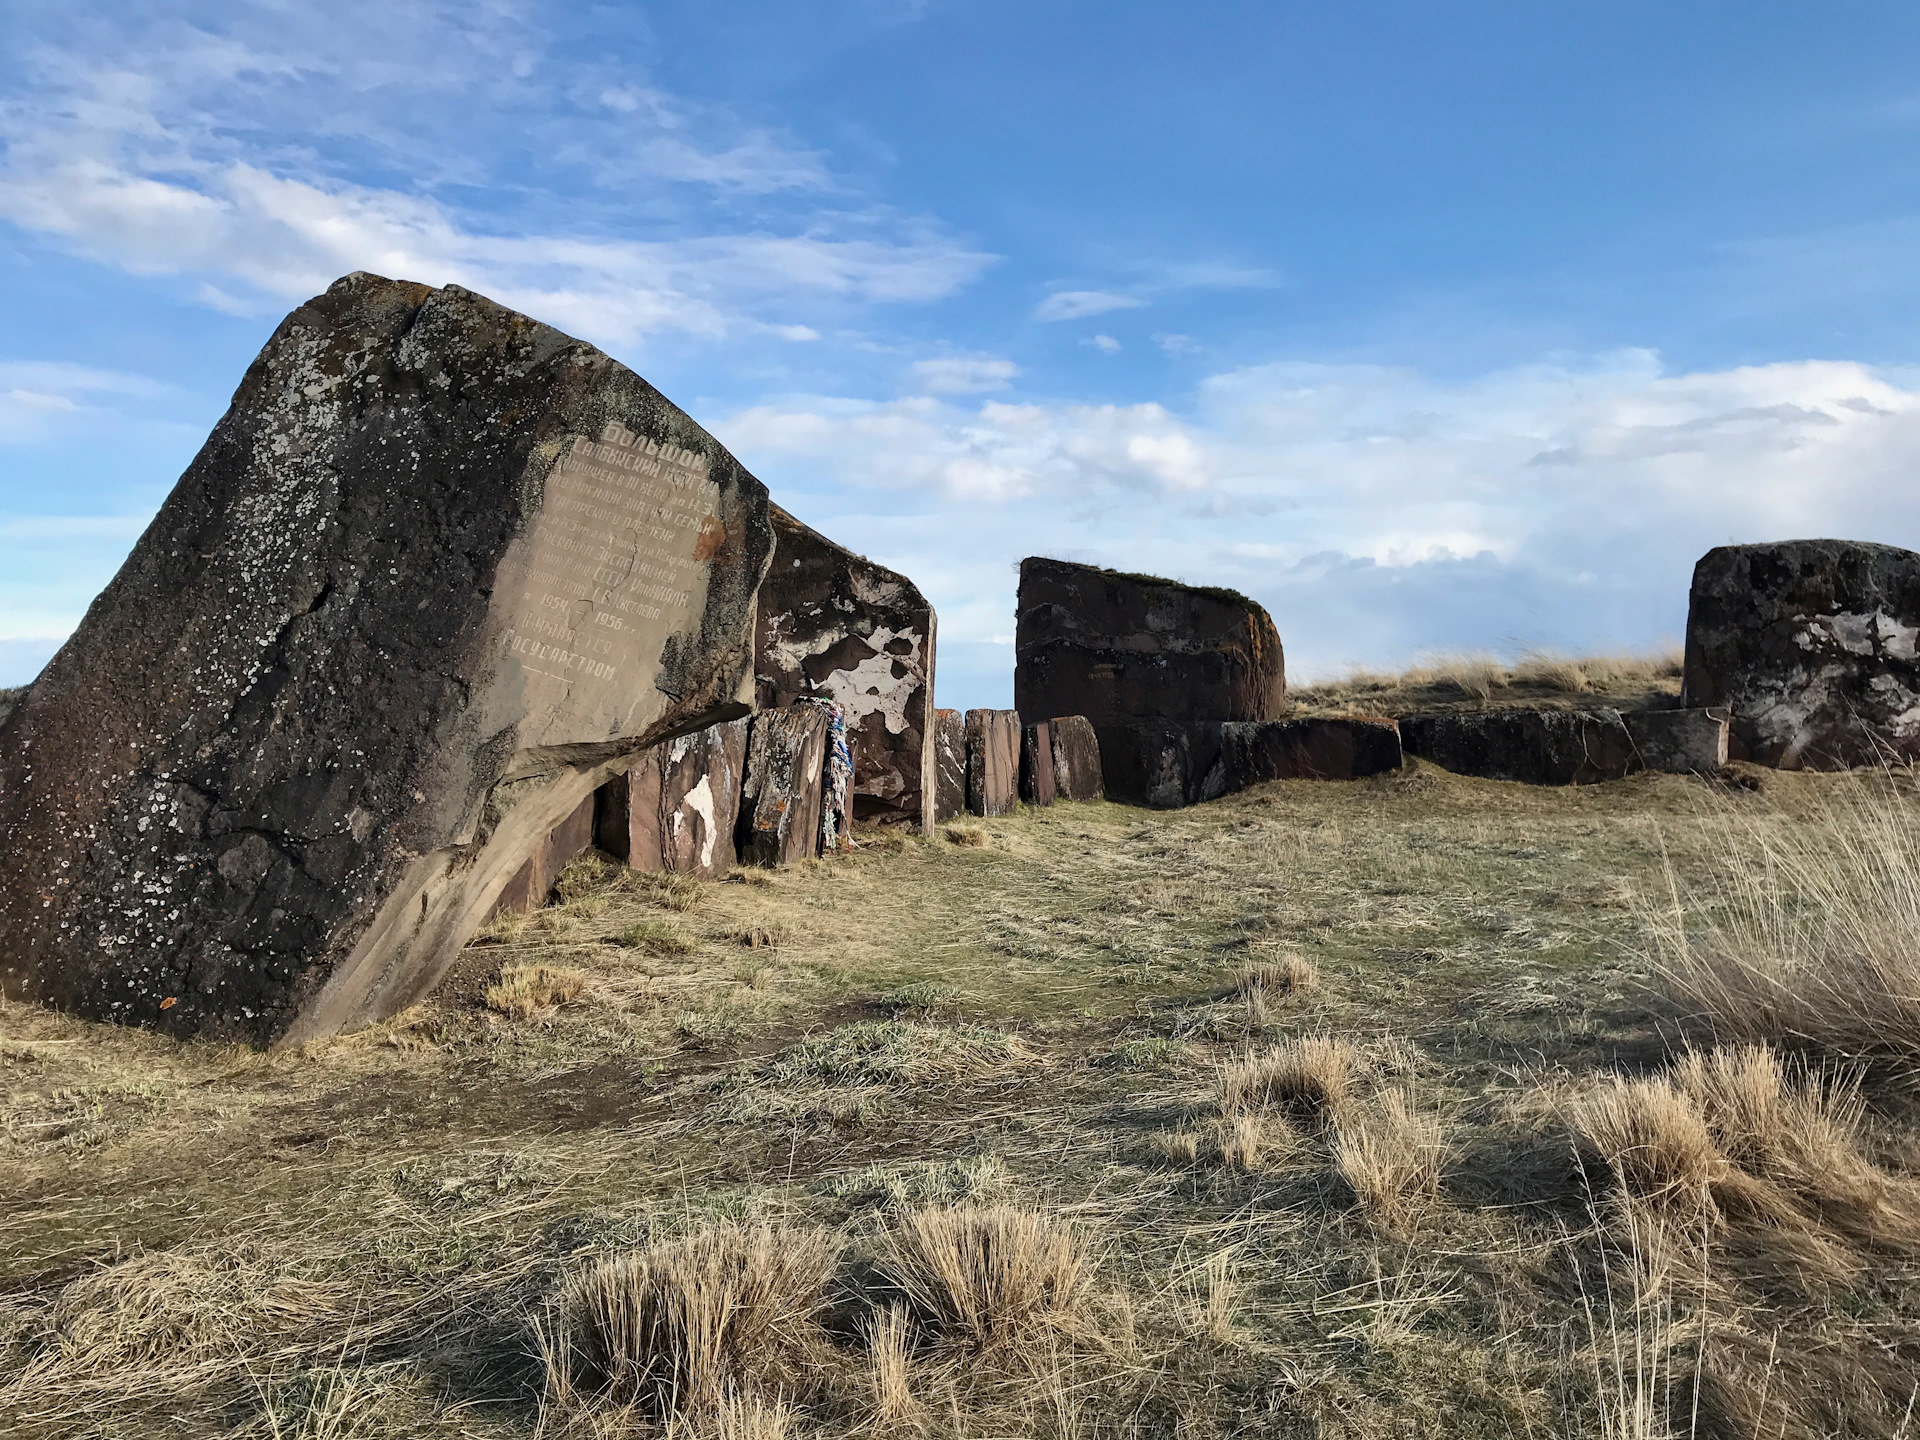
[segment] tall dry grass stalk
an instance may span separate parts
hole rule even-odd
[[[1225,1064],[1220,1075],[1220,1109],[1223,1116],[1229,1117],[1273,1108],[1301,1120],[1317,1120],[1344,1104],[1350,1093],[1358,1056],[1349,1042],[1332,1036],[1309,1036],[1289,1040],[1266,1052]]]
[[[1030,1336],[1037,1330],[1074,1320],[1091,1298],[1092,1269],[1084,1244],[1069,1227],[1046,1216],[1011,1206],[961,1206],[929,1208],[906,1215],[888,1231],[879,1264],[884,1277],[904,1296],[920,1324],[939,1337],[982,1349]]]
[[[886,1435],[916,1432],[924,1427],[927,1408],[914,1392],[912,1381],[912,1330],[906,1307],[895,1306],[870,1315],[867,1326],[868,1376],[875,1432]]]
[[[546,1373],[546,1406],[563,1412],[604,1406],[631,1407],[660,1420],[679,1415],[701,1424],[744,1395],[775,1396],[804,1386],[825,1340],[817,1322],[837,1259],[837,1244],[823,1231],[725,1224],[603,1261],[571,1280],[537,1331]]]
[[[1407,1226],[1436,1200],[1448,1151],[1446,1132],[1438,1115],[1417,1106],[1405,1092],[1394,1089],[1364,1108],[1356,1107],[1338,1117],[1333,1148],[1334,1168],[1353,1192],[1362,1209],[1388,1226]]]
[[[1702,879],[1682,881],[1670,866],[1668,903],[1647,909],[1644,920],[1662,975],[1673,997],[1721,1040],[1760,1042],[1802,1052],[1824,1063],[1861,1066],[1911,1081],[1920,1080],[1920,807],[1905,774],[1842,777],[1803,814],[1727,808],[1705,818],[1717,860]]]

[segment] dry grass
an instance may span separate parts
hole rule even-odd
[[[928,1408],[915,1393],[912,1382],[912,1328],[906,1306],[897,1305],[871,1314],[866,1329],[867,1353],[867,1373],[874,1430],[882,1436],[916,1432],[924,1426]]]
[[[1804,814],[1769,806],[1724,806],[1702,817],[1720,857],[1703,877],[1689,880],[1669,871],[1669,907],[1649,910],[1645,919],[1670,991],[1695,1020],[1720,1039],[1759,1042],[1802,1052],[1824,1063],[1862,1066],[1910,1081],[1920,1077],[1920,814],[1910,776],[1845,777]]]
[[[672,925],[656,920],[646,920],[628,926],[613,937],[614,943],[624,948],[635,949],[650,955],[667,957],[691,954],[696,948],[694,941]]]
[[[1397,674],[1356,670],[1341,680],[1301,687],[1289,693],[1293,704],[1307,714],[1354,709],[1399,715],[1436,707],[1553,702],[1556,697],[1603,693],[1611,703],[1675,705],[1683,655],[1677,646],[1646,654],[1600,654],[1576,656],[1554,651],[1530,651],[1509,662],[1482,651],[1435,656]]]
[[[487,1008],[513,1019],[526,1019],[538,1011],[574,1000],[584,989],[588,978],[581,970],[543,964],[519,964],[504,967],[497,982],[486,990],[484,1000]]]
[[[978,826],[948,825],[944,831],[945,837],[951,843],[965,847],[982,848],[989,844],[989,836],[986,830]]]
[[[880,1262],[881,1273],[906,1301],[918,1325],[939,1339],[981,1350],[1033,1338],[1037,1330],[1074,1322],[1091,1298],[1091,1266],[1083,1242],[1072,1229],[1041,1214],[1008,1205],[929,1208],[906,1215],[887,1232]]]
[[[790,945],[795,937],[791,926],[778,922],[771,924],[758,924],[740,927],[730,932],[729,938],[734,943],[750,949],[778,949]]]
[[[1391,1090],[1364,1106],[1351,1107],[1337,1116],[1333,1146],[1334,1167],[1365,1212],[1391,1227],[1411,1225],[1437,1199],[1448,1148],[1445,1130],[1438,1116],[1417,1104],[1404,1090]]]
[[[1299,1120],[1318,1121],[1343,1105],[1349,1099],[1357,1056],[1350,1042],[1332,1036],[1312,1036],[1289,1040],[1267,1052],[1229,1062],[1222,1069],[1219,1084],[1221,1114],[1228,1117],[1276,1108]]]
[[[1272,958],[1253,959],[1244,964],[1235,975],[1234,987],[1237,994],[1250,1000],[1257,992],[1263,1000],[1269,1001],[1299,997],[1312,993],[1319,983],[1318,968],[1296,952],[1286,952]]]
[[[837,1245],[823,1230],[723,1225],[602,1261],[570,1280],[538,1331],[546,1377],[545,1405],[554,1412],[628,1406],[656,1419],[678,1416],[719,1421],[725,1407],[751,1395],[762,1403],[812,1384],[826,1342],[818,1324],[837,1259]]]

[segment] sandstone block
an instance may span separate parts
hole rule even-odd
[[[1284,660],[1279,636],[1266,610],[1239,594],[1041,558],[1022,561],[1016,620],[1015,708],[1029,716],[1084,715],[1096,726],[1132,719],[1260,721],[1278,717],[1285,707]]]
[[[1091,801],[1103,798],[1104,789],[1099,742],[1092,725],[1085,716],[1055,717],[1050,723],[1056,792],[1059,798],[1076,801]]]
[[[936,822],[943,822],[965,812],[967,808],[967,735],[965,719],[959,710],[935,710],[934,728],[936,771],[935,787],[936,803],[934,815]]]
[[[751,724],[746,771],[738,825],[737,850],[740,862],[768,866],[786,865],[819,854],[825,768],[832,716],[822,707],[798,704],[756,713]]]
[[[1039,806],[1051,806],[1056,794],[1051,731],[1048,721],[1022,727],[1021,735],[1020,794],[1023,802]]]
[[[974,815],[991,816],[1008,813],[1018,796],[1019,766],[1019,716],[1014,711],[968,710],[965,717],[967,748],[967,810]]]
[[[1682,704],[1688,708],[1725,707],[1731,714],[1730,758],[1783,768],[1836,769],[1920,755],[1920,554],[1884,545],[1832,540],[1806,540],[1723,547],[1708,552],[1696,565],[1690,596]]]
[[[309,1039],[372,1022],[424,996],[529,859],[605,780],[658,739],[743,713],[751,693],[754,598],[773,545],[764,486],[646,382],[592,347],[458,287],[438,289],[360,274],[344,279],[284,320],[240,384],[231,407],[78,629],[0,728],[0,977],[8,990],[95,1017],[258,1040]]]
[[[807,697],[827,698],[841,705],[848,727],[853,818],[865,823],[931,824],[925,799],[934,792],[936,759],[931,743],[937,616],[924,597],[908,578],[846,550],[775,506],[771,510],[777,552],[760,591],[755,654],[757,704],[770,710]]]
[[[1404,750],[1458,774],[1542,785],[1588,784],[1615,779],[1642,768],[1633,739],[1619,712],[1610,709],[1593,712],[1515,709],[1406,716],[1399,720]]]
[[[1626,712],[1622,716],[1644,768],[1655,771],[1711,774],[1725,767],[1729,760],[1730,714],[1724,709],[1702,709]]]
[[[675,872],[705,878],[723,876],[736,861],[735,836],[746,772],[749,721],[745,718],[705,728],[654,746],[599,791],[596,821],[599,848],[639,870]]]

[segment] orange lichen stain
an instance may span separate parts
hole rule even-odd
[[[164,999],[160,1002],[159,1009],[163,1011],[167,1010],[173,1007],[178,1003],[177,997],[169,996]]]
[[[719,553],[727,538],[725,527],[715,516],[708,516],[702,523],[697,536],[692,559],[699,561],[709,560]]]

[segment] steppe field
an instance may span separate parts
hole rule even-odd
[[[900,1436],[967,1437],[1892,1437],[1919,1434],[1920,1338],[1920,831],[1910,776],[1737,773],[1546,790],[1457,777],[1415,761],[1399,774],[1350,784],[1279,782],[1179,813],[1072,803],[948,825],[929,838],[864,833],[854,854],[710,884],[576,861],[557,905],[482,935],[434,1001],[370,1032],[289,1054],[175,1042],[11,1003],[0,1014],[0,1432],[12,1437]]]

